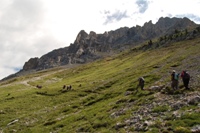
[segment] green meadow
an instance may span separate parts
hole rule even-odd
[[[191,128],[196,125],[200,125],[200,116],[199,103],[192,105],[183,106],[177,110],[173,110],[172,106],[164,101],[152,108],[150,106],[148,110],[155,114],[155,120],[144,115],[140,119],[140,123],[144,123],[151,120],[152,124],[147,126],[149,128],[136,129],[136,123],[127,123],[137,116],[137,112],[150,105],[161,99],[168,98],[172,101],[177,102],[173,99],[180,99],[188,94],[199,94],[200,86],[200,77],[199,73],[200,67],[200,38],[178,42],[155,48],[141,49],[141,47],[136,47],[112,56],[111,56],[89,63],[72,67],[60,67],[41,71],[7,80],[0,83],[0,133],[62,133],[85,132],[112,133],[119,132],[119,133],[128,132],[191,132]],[[179,72],[186,69],[191,73],[192,77],[190,85],[191,89],[189,91],[184,89],[183,85],[180,78],[180,89],[176,91],[172,91],[170,87],[170,74],[174,69]],[[136,89],[138,83],[137,79],[142,76],[145,78],[145,90]],[[167,89],[159,91],[155,90],[151,91],[147,89],[155,85],[161,86],[164,85]],[[73,90],[63,90],[63,85],[71,85]],[[183,114],[179,117],[173,118],[173,113],[176,111]],[[42,85],[41,89],[36,88],[36,85]],[[188,110],[192,110],[190,113]]]

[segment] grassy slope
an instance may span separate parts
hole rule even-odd
[[[7,132],[46,132],[116,132],[115,124],[124,121],[132,116],[132,112],[141,108],[142,105],[147,103],[146,101],[152,102],[155,98],[153,97],[156,92],[142,91],[126,96],[123,94],[127,91],[135,92],[138,77],[144,76],[146,81],[145,88],[149,87],[156,84],[161,85],[168,85],[170,81],[170,73],[173,68],[179,71],[186,68],[191,71],[196,71],[200,70],[199,61],[196,66],[195,64],[200,56],[200,38],[196,38],[198,39],[175,43],[167,47],[155,49],[150,49],[145,51],[131,50],[114,57],[109,57],[98,61],[73,68],[67,69],[60,68],[44,71],[26,76],[17,78],[1,83],[0,90],[0,131]],[[113,118],[111,114],[126,107],[131,101],[135,101],[134,105],[132,105],[123,113],[117,117]],[[73,90],[63,93],[60,91],[65,83],[72,85]],[[193,75],[196,84],[192,84],[193,88],[199,91],[199,75]],[[177,128],[181,126],[189,127],[192,125],[186,125],[183,120],[180,124],[173,126],[169,124],[169,127],[173,129]],[[42,85],[43,89],[37,89],[34,87],[38,84]],[[151,127],[156,131],[161,127],[155,125]],[[8,126],[7,124],[14,120],[18,120],[18,121]],[[117,132],[125,132],[124,128],[120,128]],[[130,127],[126,130],[133,131],[135,130]],[[193,65],[186,65],[185,61],[186,61]],[[154,111],[160,110],[159,108],[155,108]],[[193,115],[199,117],[200,115],[195,114]],[[200,125],[200,121],[196,120]]]

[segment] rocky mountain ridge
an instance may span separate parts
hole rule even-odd
[[[35,71],[47,69],[60,66],[74,64],[81,64],[93,61],[107,55],[111,54],[115,51],[121,51],[139,44],[146,41],[163,36],[171,35],[175,30],[180,31],[193,28],[199,26],[187,18],[170,18],[166,17],[166,18],[161,17],[157,23],[153,24],[152,21],[147,22],[142,26],[131,27],[131,28],[126,27],[120,28],[114,31],[106,32],[102,34],[96,34],[93,30],[89,34],[82,30],[79,32],[74,42],[67,47],[54,50],[46,54],[39,58],[37,57],[29,59],[24,65],[22,70],[16,74],[11,76],[21,75],[19,74],[29,71]]]
[[[160,18],[156,24],[153,24],[152,21],[145,23],[143,27],[138,26],[130,28],[126,27],[118,29],[114,31],[105,32],[104,34],[96,34],[95,32],[91,31],[89,34],[82,30],[79,32],[74,43],[67,47],[58,49],[48,53],[48,54],[44,55],[40,58],[34,58],[25,63],[23,70],[24,71],[33,69],[40,70],[68,64],[77,64],[84,63],[95,60],[102,57],[99,53],[103,52],[104,53],[108,53],[114,50],[126,49],[126,45],[136,45],[140,43],[162,35],[171,34],[175,29],[179,30],[183,30],[192,27],[196,26],[196,24],[190,20],[186,18],[180,19],[182,18]]]

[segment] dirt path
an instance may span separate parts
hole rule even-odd
[[[32,82],[43,79],[43,78],[56,73],[64,71],[65,70],[58,70],[58,71],[47,73],[49,74],[45,74],[41,76],[37,77],[28,78],[25,80],[20,81],[12,83],[8,84],[10,83],[3,85],[1,85],[1,87],[5,87],[13,85],[19,85],[20,84],[24,85],[28,87],[34,87],[30,84],[28,83],[31,82]]]

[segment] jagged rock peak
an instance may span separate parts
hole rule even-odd
[[[144,23],[144,27],[147,26],[153,25],[152,20],[151,20],[148,22]]]
[[[106,31],[102,34],[106,37],[109,35],[107,31]]]
[[[87,33],[83,30],[81,30],[78,34],[74,43],[78,44],[82,41],[81,40],[85,39],[88,35],[88,33]]]
[[[196,24],[194,23],[196,22],[194,22],[189,19],[185,17],[183,19],[183,25],[189,27]]]
[[[90,32],[88,37],[90,37],[87,39],[93,39],[97,38],[97,34],[93,31]]]
[[[26,70],[36,69],[37,65],[38,65],[39,59],[38,57],[34,57],[36,58],[31,58],[26,62],[25,63],[23,67],[23,70],[27,71]]]
[[[175,28],[179,28],[183,27],[186,28],[192,26],[196,25],[195,24],[194,22],[189,19],[185,17],[184,18],[180,18],[172,17],[174,18],[164,17],[166,18],[161,17],[156,24],[158,27],[163,28],[174,26]],[[176,27],[177,26],[179,27]]]
[[[89,34],[89,36],[96,36],[96,33],[93,31],[92,30]]]

